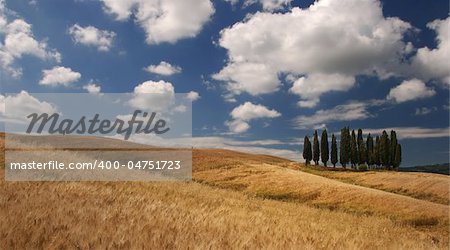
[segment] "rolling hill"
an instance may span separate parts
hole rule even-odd
[[[0,248],[143,248],[297,248],[318,249],[341,248],[369,248],[448,249],[449,235],[448,176],[420,173],[367,172],[363,173],[319,171],[285,159],[264,155],[256,155],[220,149],[194,149],[193,154],[193,182],[4,182],[4,169],[0,169]]]

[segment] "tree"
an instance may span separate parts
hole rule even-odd
[[[395,169],[398,169],[401,163],[402,159],[402,151],[401,146],[402,145],[398,144],[396,146],[396,151],[394,159],[395,159],[394,161],[394,165],[393,165]]]
[[[388,136],[387,132],[383,130],[382,135],[380,139],[380,146],[379,150],[380,156],[380,162],[383,167],[388,168],[390,165],[390,145]]]
[[[395,163],[396,163],[395,159],[396,155],[397,144],[398,144],[396,133],[394,130],[391,130],[390,135],[390,153],[389,151],[390,157],[390,165],[394,167],[395,167]]]
[[[367,162],[369,166],[375,164],[374,153],[374,146],[373,139],[370,133],[369,132],[366,142],[367,158]]]
[[[365,164],[367,161],[367,156],[366,147],[364,141],[360,143],[359,150],[359,164]]]
[[[329,150],[328,137],[326,129],[322,132],[321,137],[320,149],[321,153],[321,160],[326,168],[327,164],[327,163],[329,159]]]
[[[310,141],[308,136],[305,136],[304,141],[303,153],[303,157],[305,160],[305,164],[308,165],[309,165],[311,160],[312,160],[312,150]]]
[[[362,162],[361,155],[361,149],[363,145],[362,144],[364,143],[363,134],[361,129],[358,129],[357,136],[357,144],[358,158],[357,160],[359,164],[363,164],[365,162]],[[365,154],[365,151],[364,152]],[[365,156],[364,157],[365,159]]]
[[[374,164],[378,166],[381,164],[380,157],[380,137],[378,136],[376,136],[374,151],[374,156],[373,161],[374,159]]]
[[[316,129],[314,133],[313,146],[313,160],[315,163],[315,165],[318,165],[319,161],[320,151],[318,137],[317,131]]]
[[[361,129],[358,129],[357,143],[358,153],[358,163],[361,164],[365,164],[367,161],[367,148],[364,142],[363,133]]]
[[[335,167],[337,162],[338,162],[337,145],[336,138],[334,134],[332,134],[331,151],[331,162],[333,165],[333,167]]]
[[[356,136],[354,130],[352,130],[350,146],[350,159],[352,167],[355,167],[358,162],[358,154],[357,145]]]
[[[347,127],[345,127],[341,129],[340,138],[341,136],[340,145],[340,151],[339,149],[340,157],[340,162],[341,164],[345,169],[346,165],[347,164],[348,164],[350,160],[350,139],[349,128]]]

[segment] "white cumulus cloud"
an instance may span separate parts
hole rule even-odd
[[[116,35],[115,32],[105,30],[101,30],[93,26],[89,26],[83,27],[77,24],[76,24],[69,28],[69,33],[72,37],[73,41],[76,43],[96,47],[100,51],[109,51],[113,44],[113,41]]]
[[[433,96],[437,93],[434,89],[427,87],[423,81],[416,79],[411,80],[405,80],[399,85],[391,89],[387,97],[388,100],[392,100],[398,103],[419,99],[426,98]]]
[[[298,105],[301,107],[306,107],[310,108],[315,106],[319,101],[319,96],[330,91],[342,91],[350,89],[355,83],[355,78],[352,76],[347,76],[339,74],[331,74],[313,73],[305,77],[301,77],[296,80],[290,90],[290,92],[299,95],[303,100],[299,101]]]
[[[397,68],[407,54],[411,52],[411,45],[403,41],[404,34],[413,27],[409,24],[395,17],[384,17],[380,1],[373,0],[322,0],[316,2],[306,9],[295,7],[285,13],[277,13],[259,12],[221,31],[218,44],[228,51],[228,63],[212,78],[226,82],[226,90],[234,95],[246,92],[252,95],[259,95],[273,92],[278,90],[280,85],[279,77],[280,73],[291,74],[299,79],[291,91],[300,96],[303,101],[300,105],[311,107],[318,103],[320,95],[329,91],[345,91],[353,86],[355,75],[374,75],[384,79],[398,73],[391,70]]]
[[[81,74],[78,72],[73,71],[71,68],[64,67],[60,66],[57,66],[53,68],[48,70],[43,70],[43,77],[38,84],[52,86],[62,85],[66,86],[73,82],[77,81],[81,78]]]
[[[450,86],[450,71],[449,64],[450,58],[450,39],[449,35],[450,17],[446,17],[448,18],[444,20],[436,20],[428,24],[427,27],[435,31],[437,35],[437,48],[431,49],[427,47],[422,48],[418,49],[417,53],[413,59],[412,64],[412,68],[415,73],[425,81],[431,79],[439,80],[444,83]]]
[[[146,42],[149,44],[157,44],[165,42],[174,43],[179,40],[185,38],[191,38],[196,36],[201,30],[205,23],[207,23],[215,10],[212,3],[208,0],[185,0],[181,1],[177,0],[102,0],[105,11],[115,16],[117,20],[124,21],[133,16],[136,23],[140,25],[144,30],[146,34]]]
[[[83,86],[83,90],[84,89],[89,93],[97,95],[100,94],[101,90],[101,86],[99,86],[99,85],[92,82],[89,82],[89,83]]]
[[[187,99],[193,102],[199,99],[200,99],[200,97],[199,93],[194,91],[191,91],[187,93],[186,96]]]
[[[35,113],[41,114],[42,113],[49,113],[47,114],[57,113],[57,108],[50,103],[43,101],[38,100],[37,98],[31,95],[26,91],[22,90],[21,92],[15,95],[8,95],[6,96],[0,95],[0,121],[10,123],[24,123],[28,121],[26,117],[30,114]]]
[[[254,104],[250,102],[245,102],[245,103],[233,109],[230,115],[232,118],[232,120],[225,123],[229,128],[231,132],[236,133],[242,133],[247,131],[250,127],[249,122],[256,119],[265,118],[275,118],[281,116],[279,112],[273,109],[270,109],[262,105],[258,104]]]
[[[163,61],[162,61],[157,65],[150,65],[143,69],[145,70],[145,71],[156,74],[168,76],[175,74],[181,73],[182,72],[182,68],[178,66],[174,65],[171,65],[170,63]]]
[[[32,25],[20,18],[16,18],[9,22],[6,13],[8,10],[4,5],[4,1],[0,1],[0,34],[4,37],[3,41],[0,41],[0,67],[6,72],[16,78],[22,76],[22,68],[15,63],[17,59],[19,59],[27,55],[36,57],[43,60],[53,60],[60,63],[61,55],[57,50],[49,48],[47,43],[45,40],[41,41],[36,40],[32,31]]]
[[[168,111],[170,107],[174,104],[175,98],[175,93],[173,85],[169,82],[161,81],[155,82],[157,81],[147,81],[142,83],[138,85],[134,88],[133,97],[128,103],[133,107],[147,110],[149,109],[157,111]]]

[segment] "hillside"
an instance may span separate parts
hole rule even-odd
[[[441,164],[435,164],[431,165],[419,166],[410,167],[400,168],[399,171],[404,172],[416,172],[435,173],[449,175],[450,173],[450,163],[443,163]]]
[[[331,171],[322,167],[318,167],[312,166],[306,167],[302,165],[302,171],[352,184],[381,190],[408,196],[415,198],[448,205],[450,201],[449,184],[450,177],[448,176],[436,174],[407,172],[383,171],[353,172],[355,171]]]
[[[341,180],[307,172],[303,165],[276,157],[250,154],[218,149],[195,149],[193,153],[193,182],[4,182],[4,169],[0,169],[0,248],[87,248],[95,246],[102,248],[264,248],[296,248],[300,246],[317,249],[330,248],[380,248],[444,249],[448,247],[449,209],[448,205],[367,187],[362,181],[357,185]],[[441,197],[445,192],[442,183],[449,183],[445,176],[430,174],[411,175],[404,173],[394,173],[400,176],[405,175],[408,182],[416,182],[428,177],[429,192]],[[365,179],[382,179],[384,172],[367,172]],[[385,179],[388,184],[400,186],[402,179]],[[418,187],[405,185],[409,192],[414,192]]]

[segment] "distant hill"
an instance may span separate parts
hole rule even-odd
[[[449,175],[450,173],[449,174],[450,163],[443,163],[441,164],[427,165],[423,166],[405,167],[404,168],[400,167],[399,170],[399,171],[404,172],[418,172],[435,173]]]

